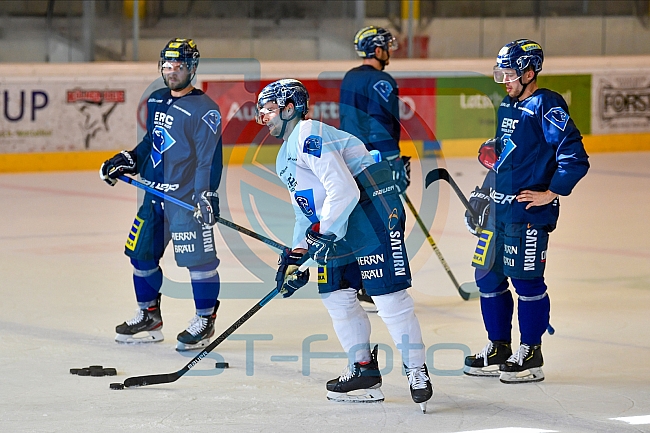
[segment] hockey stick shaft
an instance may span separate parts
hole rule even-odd
[[[259,301],[243,315],[181,369],[173,373],[139,376],[127,378],[124,382],[124,387],[137,387],[174,382],[184,375],[190,370],[202,359],[247,321],[269,302],[279,294],[280,288],[276,287],[263,298]],[[306,253],[301,260],[299,269],[292,274],[298,275],[306,270],[310,265],[315,263]]]
[[[164,200],[175,204],[185,209],[193,212],[197,209],[189,204],[148,186],[134,179],[127,176],[122,175],[117,178],[122,181],[152,194]],[[289,248],[273,240],[235,223],[217,216],[215,220],[219,223],[251,237],[261,241],[264,243],[280,250]]]

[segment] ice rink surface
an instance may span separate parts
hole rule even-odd
[[[424,415],[412,401],[396,350],[380,318],[371,314],[373,342],[380,343],[386,402],[374,404],[340,404],[327,401],[324,382],[339,375],[346,362],[339,358],[318,358],[318,353],[342,351],[313,283],[302,289],[301,297],[273,300],[191,371],[174,383],[115,391],[108,386],[132,376],[179,371],[194,355],[175,352],[175,335],[184,329],[195,312],[188,292],[186,269],[175,269],[171,251],[162,266],[173,283],[166,282],[162,304],[165,341],[158,344],[127,346],[114,343],[114,326],[132,317],[135,307],[130,264],[122,251],[136,208],[136,188],[122,183],[110,189],[92,172],[0,175],[0,432],[345,432],[650,432],[650,258],[646,219],[650,213],[650,153],[593,154],[591,170],[570,196],[563,199],[558,229],[551,235],[546,277],[552,302],[551,319],[556,335],[544,335],[545,381],[535,384],[506,385],[489,378],[473,378],[460,374],[465,351],[478,352],[486,342],[478,301],[462,301],[435,255],[409,217],[414,274],[412,293],[423,331],[435,393]],[[216,330],[222,332],[274,287],[276,252],[256,240],[243,240],[226,227],[219,227],[217,237],[224,289]],[[223,213],[236,222],[289,243],[292,220],[286,194],[264,167],[230,167],[221,189]],[[422,191],[422,176],[436,165],[434,160],[426,160],[414,170],[414,182],[408,193],[425,218],[431,220],[430,208],[436,209],[432,234],[459,282],[472,280],[471,258],[476,240],[464,229],[461,204],[445,184]],[[468,195],[485,173],[474,158],[440,160]],[[81,377],[69,374],[69,369],[98,364],[118,369],[117,377]],[[216,371],[214,363],[225,359],[230,368]],[[515,323],[513,342],[519,341]],[[259,199],[266,193],[271,202]]]

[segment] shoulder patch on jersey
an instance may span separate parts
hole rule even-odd
[[[303,153],[310,154],[319,158],[321,157],[322,147],[322,137],[315,135],[311,135],[305,139],[303,147]]]
[[[215,135],[221,122],[221,116],[218,110],[210,110],[201,118],[208,126]]]
[[[549,122],[561,130],[564,131],[569,120],[570,116],[560,107],[552,107],[544,116]]]
[[[388,102],[388,99],[393,90],[393,87],[388,81],[384,80],[380,80],[373,85],[373,89],[381,96],[384,101]]]

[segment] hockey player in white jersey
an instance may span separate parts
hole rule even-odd
[[[425,352],[419,323],[414,313],[414,302],[405,290],[411,286],[411,275],[404,242],[405,215],[388,162],[375,163],[362,141],[354,136],[318,121],[307,119],[309,95],[303,84],[291,78],[269,83],[260,93],[257,102],[257,121],[269,128],[270,134],[284,140],[276,160],[276,172],[289,190],[295,213],[295,220],[292,250],[282,253],[276,279],[284,297],[289,297],[309,280],[307,271],[295,281],[286,278],[297,268],[296,264],[305,253],[319,263],[319,292],[330,315],[338,338],[349,358],[349,364],[341,376],[327,383],[328,399],[338,401],[366,402],[383,401],[384,397],[380,389],[382,381],[377,361],[377,348],[370,349],[370,320],[355,296],[361,281],[377,307],[379,315],[387,326],[396,346],[400,349],[413,400],[425,411],[427,402],[434,394],[425,362]],[[365,389],[361,396],[348,393]]]

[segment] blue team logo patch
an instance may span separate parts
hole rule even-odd
[[[314,202],[313,190],[309,189],[307,190],[296,191],[294,195],[296,202],[305,216],[313,223],[319,222],[318,218],[316,214],[316,210]]]
[[[210,110],[201,118],[208,126],[215,135],[221,122],[221,116],[218,110]]]
[[[495,163],[494,162],[493,170],[498,173],[499,168],[502,164],[508,157],[516,148],[517,146],[511,138],[511,134],[504,134],[501,140],[502,146],[502,150],[499,157]]]
[[[311,135],[305,139],[303,148],[303,152],[320,158],[322,150],[322,137],[314,135]]]
[[[564,131],[569,120],[570,116],[560,107],[552,107],[544,116],[549,122],[561,130]]]
[[[161,162],[162,158],[162,154],[174,145],[176,141],[169,133],[166,129],[160,126],[155,126],[152,132],[153,144],[153,150],[151,153],[151,157],[154,167],[155,167]]]
[[[388,81],[384,80],[380,80],[373,85],[374,90],[381,96],[384,101],[388,102],[388,99],[393,90],[393,87]]]

